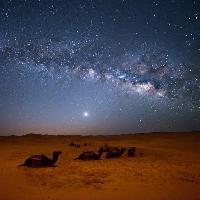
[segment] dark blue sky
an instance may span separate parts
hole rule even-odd
[[[108,1],[98,0],[81,1],[25,0],[12,1],[0,0],[0,7],[0,131],[0,135],[15,134],[22,134],[30,132],[56,134],[60,133],[73,134],[101,134],[140,132],[198,130],[200,129],[200,97],[200,1],[172,0],[167,1],[155,0],[112,0]]]

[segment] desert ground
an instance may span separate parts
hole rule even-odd
[[[0,150],[1,154],[0,163],[0,200],[43,200],[47,199],[58,200],[112,200],[181,200],[200,200],[200,133],[194,132],[192,133],[163,133],[141,134],[106,136],[64,136],[34,135],[18,136],[0,137]],[[111,146],[126,147],[136,146],[136,157],[128,157],[126,151],[121,158],[106,159],[104,153],[101,160],[89,161],[73,160],[82,152],[92,150],[97,151],[101,145],[106,143]],[[27,157],[33,154],[45,154],[51,158],[53,150],[60,150],[62,153],[55,167],[43,168],[37,168],[19,167]],[[80,148],[69,146],[70,142],[80,143]],[[86,146],[82,145],[85,143],[89,144]]]

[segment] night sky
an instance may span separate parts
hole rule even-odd
[[[72,0],[0,0],[0,135],[33,133],[58,134],[104,134],[165,131],[188,131],[200,129],[200,1],[194,0]]]

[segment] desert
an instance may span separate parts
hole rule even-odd
[[[124,199],[129,200],[196,200],[200,199],[200,136],[199,132],[185,133],[158,133],[121,135],[73,136],[38,135],[32,134],[21,136],[4,136],[0,137],[0,150],[1,154],[0,165],[0,199],[5,200],[44,200],[46,199],[59,200],[67,199],[74,200],[82,199],[87,200],[98,200],[102,199],[109,200],[113,199],[118,200]],[[127,148],[132,146],[136,146],[136,155],[133,157],[129,157],[126,151],[121,157],[109,159],[105,159],[105,153],[102,154],[101,159],[97,160],[76,160],[75,158],[81,153],[85,151],[96,151],[104,144]],[[38,168],[22,167],[18,166],[23,163],[26,158],[34,154],[44,154],[51,157],[54,150],[63,151],[54,167],[44,167]],[[70,145],[71,141],[80,144],[80,147]]]

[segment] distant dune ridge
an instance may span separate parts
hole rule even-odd
[[[131,200],[200,200],[200,131],[186,133],[167,133],[135,134],[100,136],[62,135],[58,136],[44,135],[40,135],[32,133],[18,137],[14,136],[0,137],[0,150],[1,154],[0,165],[0,199],[5,200],[43,200],[48,199],[61,200],[65,199],[76,200],[82,199],[87,200],[93,199],[100,200],[109,200],[113,199],[118,200],[124,199]],[[73,160],[84,151],[92,151],[96,152],[104,143],[116,147],[136,147],[136,152],[134,157],[129,157],[127,151],[120,158],[108,159],[105,158],[105,153],[103,153],[100,160],[82,161],[84,160]],[[31,155],[40,154],[44,154],[51,158],[53,150],[61,150],[62,154],[56,163],[56,167],[44,168],[38,168],[18,167],[27,158]],[[72,142],[80,144],[80,148],[75,148],[69,145]]]

